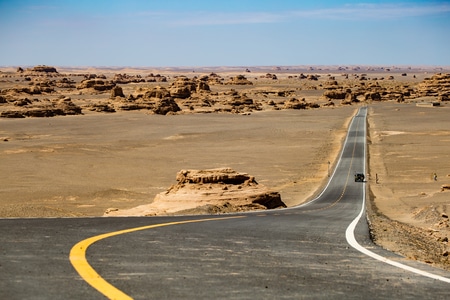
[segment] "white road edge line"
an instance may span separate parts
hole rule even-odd
[[[343,143],[337,160],[330,176],[325,186],[318,195],[309,201],[305,203],[291,207],[285,208],[283,210],[295,209],[309,205],[320,198],[326,191],[327,189],[334,177],[339,165],[340,165],[343,156],[345,145],[346,145],[349,138],[349,132],[348,130]],[[356,116],[359,114],[359,109],[358,111],[352,118],[348,127],[349,130],[352,126]]]
[[[346,230],[346,239],[350,246],[362,253],[370,257],[393,266],[427,277],[445,282],[450,283],[450,278],[445,277],[427,272],[419,269],[417,269],[389,259],[375,253],[365,248],[359,244],[356,240],[354,233],[357,224],[365,211],[366,193],[366,188],[364,185],[363,194],[363,201],[361,210],[359,214],[349,225]],[[366,140],[367,136],[366,133],[367,121],[365,121],[364,126],[364,135],[365,139],[364,146],[364,173],[366,173],[366,147],[367,145]],[[367,117],[367,110],[366,115]]]

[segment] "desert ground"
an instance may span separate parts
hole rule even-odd
[[[158,68],[60,68],[38,66],[0,68],[0,218],[40,217],[71,217],[121,215],[148,215],[237,211],[237,207],[224,206],[218,202],[209,202],[216,210],[205,210],[205,203],[193,197],[168,209],[160,201],[157,207],[153,199],[175,184],[179,170],[199,170],[228,168],[251,175],[261,186],[279,193],[286,206],[295,206],[311,199],[323,187],[336,160],[350,119],[361,105],[369,105],[368,123],[369,187],[368,219],[374,241],[384,247],[408,257],[450,270],[448,238],[450,234],[448,215],[450,208],[450,104],[450,70],[427,67],[288,67]]]

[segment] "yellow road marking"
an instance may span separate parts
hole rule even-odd
[[[138,231],[160,227],[183,224],[200,222],[213,221],[246,217],[244,216],[234,216],[232,217],[212,218],[163,223],[139,227],[122,230],[103,234],[89,238],[79,242],[73,246],[70,252],[69,258],[72,265],[81,277],[89,284],[109,299],[132,299],[132,298],[106,281],[91,267],[86,258],[86,252],[89,246],[100,240],[119,235]]]

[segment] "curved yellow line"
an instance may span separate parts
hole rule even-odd
[[[132,298],[106,281],[91,267],[86,258],[86,252],[89,246],[98,241],[104,239],[115,236],[132,232],[166,226],[176,225],[190,223],[212,221],[246,217],[244,216],[235,216],[231,217],[213,218],[205,219],[201,219],[184,221],[163,223],[139,227],[122,230],[103,234],[83,240],[74,245],[70,251],[69,258],[72,265],[81,277],[89,284],[109,299],[132,299]]]

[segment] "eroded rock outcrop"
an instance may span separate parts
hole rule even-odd
[[[115,74],[112,80],[113,83],[119,84],[138,83],[145,82],[146,80],[140,75],[130,75],[123,73],[125,74]]]
[[[231,79],[224,83],[227,85],[253,85],[253,83],[247,79],[244,75],[238,75],[231,78]]]
[[[284,105],[283,109],[301,109],[318,108],[321,106],[315,103],[307,102],[306,102],[305,98],[303,98],[300,100],[296,98],[292,98],[284,102]]]
[[[192,94],[196,93],[209,92],[210,88],[206,81],[202,80],[196,79],[198,78],[190,79],[184,76],[179,76],[171,85],[169,89],[171,96],[175,98],[185,99],[190,97]]]
[[[112,82],[101,79],[87,79],[82,81],[80,81],[82,82],[75,87],[80,90],[84,89],[88,89],[93,90],[99,92],[103,92],[111,90],[116,84]]]
[[[304,98],[303,98],[300,100],[296,98],[292,98],[284,102],[284,109],[305,109],[307,108],[307,104]]]
[[[27,98],[15,100],[14,106],[18,108],[4,111],[0,114],[0,117],[5,118],[14,118],[37,117],[49,117],[71,115],[77,115],[82,114],[82,109],[77,105],[73,103],[69,97],[62,97],[57,99],[53,100],[46,99],[40,100],[35,99],[31,100]]]
[[[36,66],[31,69],[27,69],[27,71],[35,72],[52,73],[58,73],[55,67],[48,66],[44,65],[39,65],[37,66]]]
[[[342,100],[346,98],[347,93],[348,92],[341,89],[340,90],[336,89],[331,89],[333,90],[328,90],[324,91],[323,96],[325,99],[330,100]]]
[[[154,86],[156,87],[144,88],[139,88],[128,98],[131,98],[135,100],[137,99],[144,98],[153,98],[162,99],[167,97],[171,97],[171,95],[169,91],[164,87],[158,86]]]
[[[395,84],[385,85],[387,84],[380,85],[379,81],[368,82],[365,78],[363,83],[359,81],[352,84],[348,82],[339,83],[337,80],[330,80],[326,81],[323,87],[324,91],[322,97],[323,99],[331,101],[332,100],[340,100],[342,105],[349,105],[356,102],[364,101],[368,102],[375,101],[392,101],[403,102],[407,99],[411,99],[413,88],[406,84]]]
[[[76,85],[74,80],[69,79],[65,77],[55,83],[55,86],[61,88],[76,88]]]
[[[23,94],[33,95],[37,95],[45,93],[52,93],[56,91],[51,87],[43,85],[32,85],[28,87],[21,87],[5,89],[0,91],[0,94],[4,95],[15,96],[19,96]]]
[[[156,87],[147,89],[139,88],[136,92],[132,94],[126,99],[120,97],[115,99],[123,99],[115,105],[118,109],[127,111],[134,110],[139,110],[144,109],[149,110],[156,114],[160,114],[164,115],[177,112],[181,110],[179,106],[171,96],[169,91],[165,87],[156,86]]]
[[[217,169],[197,170],[181,170],[176,176],[177,184],[171,186],[168,190],[157,195],[151,204],[145,206],[123,211],[110,209],[104,214],[108,216],[121,215],[156,215],[173,214],[194,213],[198,214],[211,213],[218,213],[244,211],[259,209],[273,209],[286,207],[282,200],[279,193],[271,190],[264,186],[257,183],[254,177],[246,173],[240,173],[228,168],[221,168]]]
[[[221,204],[228,202],[235,206],[239,206],[257,204],[262,206],[267,209],[272,209],[286,206],[281,200],[281,195],[277,192],[271,191],[265,187],[257,183],[254,177],[246,173],[239,173],[230,168],[222,168],[218,169],[198,170],[182,170],[177,173],[176,179],[178,183],[169,188],[166,192],[159,194],[155,197],[155,202],[164,201],[172,201],[176,200],[183,201],[191,201],[188,199],[194,199],[202,203]]]
[[[267,73],[265,75],[261,75],[260,78],[266,79],[270,79],[274,80],[278,79],[276,75],[277,74]]]
[[[450,74],[445,74],[439,73],[434,75],[430,78],[425,78],[423,82],[419,83],[416,90],[417,96],[433,96],[437,97],[439,101],[450,101]]]
[[[222,85],[224,80],[221,76],[213,72],[208,76],[201,77],[200,80],[206,81],[209,85]]]
[[[124,95],[122,87],[118,86],[116,86],[111,89],[111,98],[117,98],[115,97],[123,98],[126,96]]]
[[[161,74],[155,74],[151,73],[147,76],[146,77],[146,82],[167,82],[167,77],[165,76],[159,75]]]

